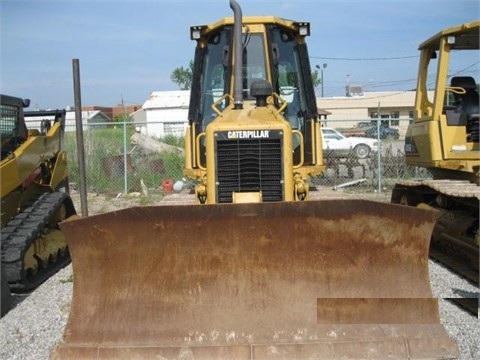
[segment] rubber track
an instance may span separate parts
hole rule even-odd
[[[60,269],[67,265],[70,261],[70,256],[67,250],[64,256],[58,257],[56,263],[49,262],[46,268],[39,267],[37,273],[33,276],[28,276],[24,270],[24,257],[27,250],[36,238],[41,235],[57,209],[65,202],[67,202],[67,217],[74,214],[68,213],[74,209],[71,200],[67,194],[59,192],[52,193],[44,193],[34,200],[21,212],[14,217],[1,231],[1,237],[2,241],[1,248],[2,263],[12,292],[27,292],[37,287],[43,282]]]

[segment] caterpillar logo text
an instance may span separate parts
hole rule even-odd
[[[240,139],[244,138],[248,139],[269,138],[270,136],[270,130],[252,130],[250,131],[228,131],[228,139]]]

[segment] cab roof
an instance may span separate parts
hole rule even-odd
[[[443,30],[431,37],[427,40],[420,44],[419,50],[426,48],[433,48],[438,50],[440,45],[440,39],[447,36],[456,36],[455,44],[453,46],[454,49],[479,49],[479,39],[480,21],[472,21],[452,27]]]
[[[277,17],[273,16],[243,16],[242,21],[243,25],[266,24],[277,24],[284,27],[289,28],[295,31],[298,31],[299,25],[302,24],[309,24],[305,22],[298,22]],[[234,23],[234,17],[225,17],[215,22],[199,27],[204,28],[205,34],[219,28],[226,26],[233,25]]]

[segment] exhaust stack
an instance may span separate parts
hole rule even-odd
[[[233,11],[234,15],[234,42],[235,46],[234,55],[235,56],[234,63],[234,95],[233,93],[234,101],[234,109],[243,109],[243,97],[242,74],[243,53],[242,42],[242,11],[238,3],[234,0],[230,0],[230,6]]]

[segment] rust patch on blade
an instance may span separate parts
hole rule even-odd
[[[440,322],[438,310],[438,300],[433,298],[352,298],[348,299],[344,298],[340,299],[336,298],[319,298],[317,301],[317,323],[322,324],[437,324]]]

